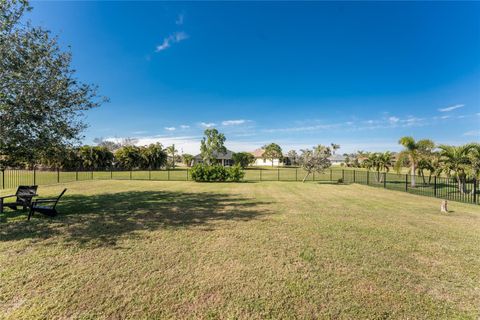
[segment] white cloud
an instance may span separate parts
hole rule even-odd
[[[307,126],[295,127],[279,128],[265,129],[262,131],[270,133],[285,132],[299,132],[310,131],[323,130],[330,129],[343,126],[341,125],[343,124],[326,124],[322,125]]]
[[[174,127],[165,127],[164,129],[168,131],[174,131],[177,129]]]
[[[184,14],[179,14],[175,22],[178,25],[183,25],[184,23]]]
[[[163,40],[162,44],[161,44],[157,46],[155,51],[158,52],[168,49],[171,45],[173,43],[178,43],[184,40],[189,38],[189,35],[182,31],[178,32],[175,32],[167,37]]]
[[[201,126],[205,128],[210,128],[215,126],[217,124],[213,123],[209,123],[201,122],[200,125]]]
[[[449,112],[459,108],[461,108],[465,105],[463,104],[457,104],[443,108],[438,109],[438,111],[443,112]]]
[[[400,119],[397,117],[392,116],[388,118],[388,121],[391,123],[397,123]]]
[[[463,134],[465,136],[475,136],[480,137],[480,130],[470,130],[472,131],[468,131]]]
[[[228,120],[222,121],[222,125],[225,126],[239,125],[243,124],[247,122],[246,120],[241,119],[239,120]]]
[[[182,129],[187,129],[191,127],[188,125],[180,125],[181,130]]]

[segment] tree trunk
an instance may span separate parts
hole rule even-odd
[[[421,174],[424,186],[426,183],[425,176],[422,170]]]
[[[458,174],[457,176],[457,183],[459,191],[461,194],[465,194],[466,192],[466,183]]]
[[[303,179],[302,182],[303,184],[307,178],[310,174],[310,172],[307,172],[307,173]]]
[[[411,169],[411,186],[413,189],[416,185],[415,180],[415,174],[416,166],[414,162],[412,162]]]

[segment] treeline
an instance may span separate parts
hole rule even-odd
[[[156,143],[145,146],[124,145],[113,151],[105,146],[92,146],[86,145],[75,148],[69,148],[62,150],[62,152],[43,159],[38,166],[48,168],[56,168],[68,170],[101,170],[114,168],[125,169],[160,169],[169,165],[167,150],[160,143]]]
[[[360,167],[379,172],[394,170],[398,172],[403,168],[407,167],[411,176],[411,186],[415,187],[416,181],[416,177],[421,177],[423,184],[430,184],[434,176],[438,177],[442,175],[455,178],[458,184],[458,188],[461,193],[464,193],[466,189],[466,183],[470,180],[480,178],[480,143],[471,143],[459,146],[445,145],[436,145],[432,140],[426,139],[416,141],[411,137],[404,137],[399,140],[404,149],[398,153],[386,152],[366,152],[360,151],[354,154],[346,154],[345,165],[351,167]]]

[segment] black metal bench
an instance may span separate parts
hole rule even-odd
[[[55,216],[59,213],[56,210],[56,206],[60,199],[67,190],[68,189],[64,189],[57,198],[53,198],[35,199],[32,203],[30,209],[29,215],[28,216],[28,220],[30,220],[31,216],[33,216],[35,212],[36,212],[49,216]]]
[[[19,186],[15,194],[13,195],[9,195],[0,197],[0,213],[4,213],[3,212],[4,207],[8,207],[14,210],[17,210],[17,207],[21,206],[25,210],[30,207],[33,197],[37,196],[36,192],[38,187],[38,186],[34,185],[32,186]],[[13,202],[4,202],[5,199],[11,198],[12,197],[16,197],[16,200]]]

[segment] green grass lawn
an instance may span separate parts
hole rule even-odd
[[[325,183],[266,182],[233,184],[154,181],[99,181],[77,182],[41,187],[38,192],[43,196],[57,195],[64,187],[70,188],[59,207],[60,215],[54,219],[37,216],[27,223],[25,213],[8,211],[0,216],[0,319],[105,318],[234,318],[255,319],[276,318],[445,318],[479,318],[480,312],[480,206],[450,202],[450,214],[440,214],[440,200],[360,185],[340,185]]]

